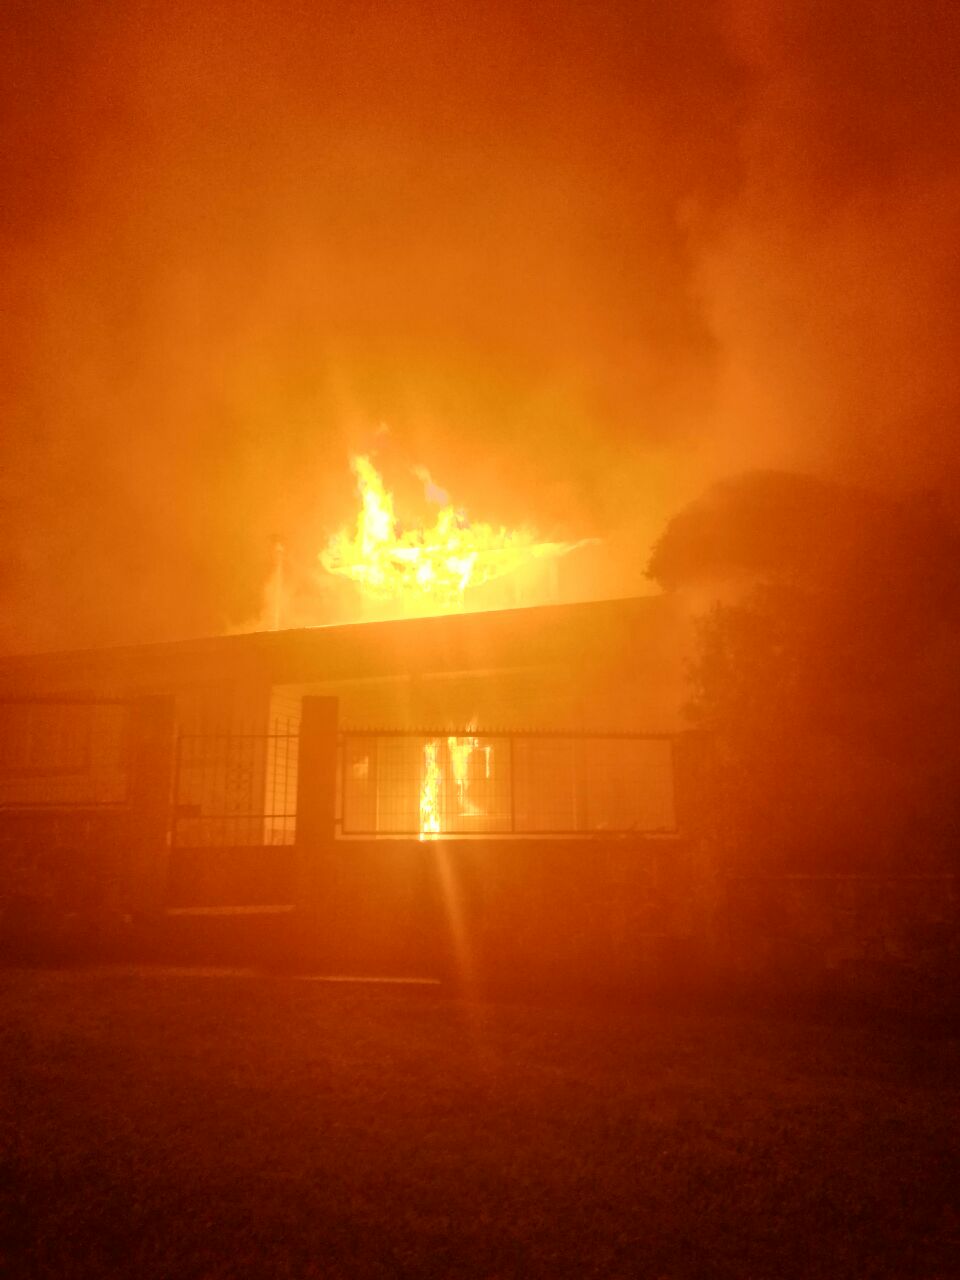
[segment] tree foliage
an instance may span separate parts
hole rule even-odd
[[[960,540],[934,503],[926,499],[900,503],[802,478],[754,477],[727,484],[681,514],[664,533],[651,562],[651,572],[678,590],[711,583],[713,603],[701,617],[691,672],[690,718],[713,743],[712,821],[729,863],[753,869],[844,869],[944,865],[957,841],[960,771]],[[785,526],[781,497],[791,494]]]

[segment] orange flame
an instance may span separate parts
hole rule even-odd
[[[455,784],[459,814],[465,816],[476,816],[478,811],[468,798],[470,760],[474,751],[480,749],[479,740],[475,737],[465,737],[461,738],[450,736],[447,741],[452,773]],[[490,746],[482,748],[484,759],[483,766],[486,778],[490,777]]]
[[[344,529],[335,534],[319,557],[325,571],[354,580],[365,594],[377,599],[402,601],[408,609],[446,612],[462,609],[466,589],[509,574],[532,561],[561,556],[579,543],[538,542],[530,529],[510,531],[480,522],[470,522],[451,503],[440,508],[433,526],[426,528],[403,528],[398,522],[392,497],[369,458],[357,455],[351,462],[361,500],[355,531]]]
[[[486,778],[490,778],[491,748],[487,746],[481,748],[478,738],[471,736],[464,737],[448,736],[446,740],[451,786],[446,794],[445,803],[448,818],[476,817],[482,812],[469,800],[470,764],[473,753],[479,750],[483,757],[481,767]],[[441,758],[442,739],[434,739],[425,741],[423,752],[423,767],[420,794],[420,839],[426,839],[443,832],[444,828],[441,818],[441,792],[444,785],[444,770]]]
[[[423,761],[423,775],[420,794],[420,839],[423,840],[440,833],[440,807],[441,771],[438,756],[439,743],[435,740],[429,740],[424,744]]]

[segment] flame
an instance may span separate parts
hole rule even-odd
[[[443,612],[463,609],[465,590],[510,573],[532,561],[561,556],[579,543],[539,542],[529,528],[511,531],[481,522],[468,522],[464,513],[449,503],[441,507],[431,527],[403,528],[395,514],[393,497],[368,457],[356,455],[351,462],[362,504],[354,532],[344,528],[333,536],[319,558],[325,571],[354,580],[364,593],[376,599],[401,601],[410,612],[420,609]],[[424,479],[429,493],[446,500],[446,492],[437,488],[424,467],[416,472]]]
[[[423,759],[423,775],[420,793],[420,839],[423,840],[440,833],[440,809],[441,771],[438,759],[439,741],[429,740],[424,744]]]
[[[458,806],[461,813],[469,812],[469,808],[466,795],[470,754],[477,745],[477,740],[471,737],[459,738],[451,736],[447,740],[448,750],[451,763],[451,769],[456,788]]]
[[[451,736],[447,740],[453,778],[456,786],[459,814],[463,816],[477,816],[481,811],[468,799],[467,790],[469,782],[469,766],[472,753],[478,749],[482,751],[484,776],[489,780],[491,767],[491,749],[489,745],[480,748],[479,740],[475,737],[464,737],[460,738]]]
[[[470,780],[470,763],[473,753],[479,750],[482,754],[484,776],[489,780],[491,767],[491,746],[480,747],[479,738],[471,736],[462,737],[448,736],[446,742],[449,769],[456,792],[448,796],[448,807],[452,808],[455,802],[457,817],[477,817],[482,811],[467,797]],[[442,832],[440,799],[444,773],[440,755],[441,739],[425,741],[423,752],[423,768],[420,795],[420,839],[427,839]]]

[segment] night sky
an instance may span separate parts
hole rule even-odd
[[[353,515],[349,454],[370,449],[400,491],[419,462],[477,518],[535,526],[545,537],[603,537],[627,591],[635,589],[649,546],[669,516],[715,478],[752,467],[797,468],[895,492],[936,487],[959,510],[960,190],[960,8],[954,0],[618,3],[213,3],[6,2],[0,18],[0,318],[0,647],[8,651],[166,638],[224,630],[257,616],[274,540],[284,539],[293,572],[307,572],[331,531]]]

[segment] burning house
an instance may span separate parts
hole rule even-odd
[[[131,795],[152,795],[152,835],[123,895],[152,913],[181,919],[245,914],[282,912],[324,914],[333,897],[346,898],[333,913],[344,945],[366,935],[370,955],[343,954],[338,965],[403,969],[415,938],[429,936],[416,921],[439,890],[437,858],[468,875],[476,910],[482,898],[489,933],[491,901],[524,866],[543,894],[551,880],[582,899],[584,877],[596,894],[606,875],[648,878],[666,846],[678,852],[674,757],[682,660],[681,626],[666,598],[653,597],[229,636],[118,649],[12,657],[0,662],[4,741],[0,796],[8,832],[32,830],[48,864],[60,848],[57,874],[67,879],[90,854],[73,846],[130,844],[146,837],[141,822],[130,815]],[[320,888],[332,865],[331,849],[338,865],[334,879]]]
[[[465,591],[563,556],[571,546],[467,523],[463,514],[442,506],[431,529],[403,530],[374,468],[355,460],[362,502],[356,530],[333,538],[322,556],[325,569],[421,615],[93,651],[11,657],[0,661],[0,805],[8,857],[82,916],[83,897],[164,928],[234,929],[258,916],[271,919],[272,947],[351,971],[438,968],[445,945],[460,971],[486,947],[485,970],[556,964],[575,938],[589,969],[587,934],[605,954],[619,935],[622,966],[644,936],[677,932],[676,912],[651,905],[683,863],[676,770],[684,643],[683,623],[666,596],[465,612]]]
[[[33,701],[32,731],[22,726],[30,701],[8,704],[8,777],[14,778],[18,741],[35,788],[43,781],[51,801],[76,795],[68,744],[83,742],[77,761],[87,761],[97,735],[92,716],[81,708],[160,695],[168,697],[184,751],[194,745],[257,744],[258,767],[240,769],[228,807],[239,814],[279,813],[279,789],[297,790],[297,760],[281,761],[284,742],[298,736],[304,697],[335,699],[341,726],[381,738],[369,767],[352,758],[342,763],[342,822],[347,830],[355,820],[376,833],[418,834],[422,787],[406,783],[407,805],[385,793],[389,777],[418,777],[434,754],[450,797],[445,805],[443,833],[496,831],[504,813],[480,803],[480,760],[490,785],[504,773],[510,735],[558,732],[607,737],[644,733],[647,744],[666,743],[677,730],[681,650],[676,616],[663,597],[240,635],[130,648],[8,658],[0,663],[0,696]],[[652,777],[644,813],[574,815],[572,790],[563,824],[571,829],[668,829],[673,825],[667,781],[654,787]],[[665,769],[666,749],[650,747],[649,770]],[[283,825],[265,833],[266,842],[285,842]],[[410,734],[420,734],[423,746],[399,745]],[[218,798],[205,795],[201,823]],[[371,770],[366,788],[358,786],[363,766]],[[198,840],[211,836],[211,827],[197,826]],[[214,806],[209,819],[228,820]],[[180,754],[181,773],[188,770],[189,758]]]

